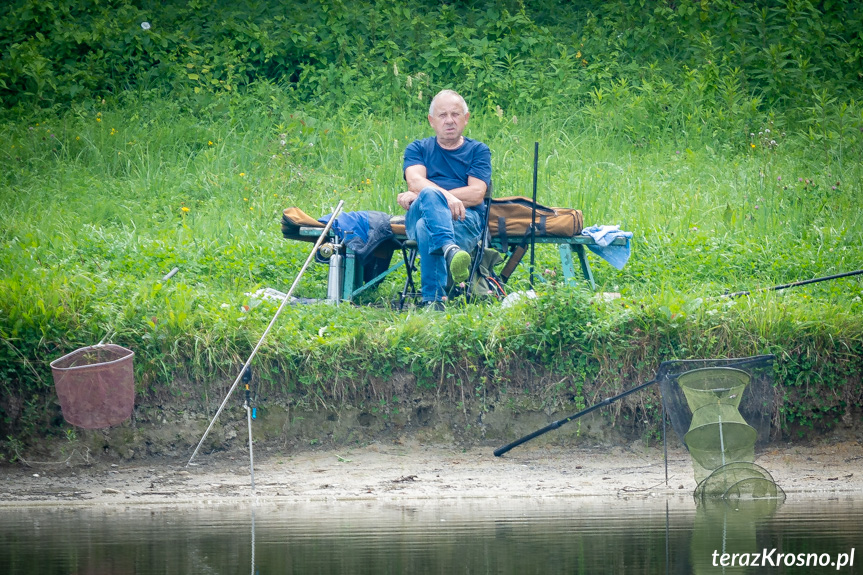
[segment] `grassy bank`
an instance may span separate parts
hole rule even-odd
[[[402,399],[389,382],[407,377],[413,388],[439,389],[454,401],[472,402],[539,391],[548,406],[584,405],[650,378],[661,360],[777,353],[777,422],[802,430],[858,421],[863,392],[863,283],[854,278],[732,300],[717,295],[863,268],[863,213],[860,209],[863,142],[859,109],[852,104],[854,129],[826,140],[812,137],[812,122],[766,121],[734,137],[712,130],[684,131],[660,139],[634,138],[614,127],[620,107],[598,103],[563,114],[505,114],[479,108],[472,117],[468,135],[491,145],[497,195],[530,195],[533,143],[540,141],[539,199],[545,204],[581,207],[587,224],[616,224],[635,233],[631,260],[620,273],[594,257],[592,266],[601,290],[620,292],[623,298],[609,303],[595,302],[586,288],[555,285],[560,265],[554,249],[539,249],[540,298],[508,309],[484,304],[452,308],[444,314],[396,313],[387,306],[401,285],[393,278],[361,300],[365,307],[294,306],[286,311],[259,354],[261,383],[270,397],[300,397],[329,406],[345,402],[395,410]],[[0,349],[2,438],[63,434],[48,362],[78,347],[108,340],[134,349],[140,401],[200,406],[221,396],[211,381],[235,375],[274,312],[274,304],[253,302],[247,294],[265,286],[287,291],[310,247],[282,239],[278,226],[282,208],[297,205],[313,216],[327,213],[343,198],[348,210],[372,209],[400,213],[394,197],[402,189],[401,156],[407,143],[430,132],[422,114],[334,114],[294,107],[267,83],[198,111],[147,93],[77,105],[65,112],[4,117],[0,183]],[[325,295],[326,267],[312,266],[295,294],[316,299]],[[656,417],[657,398],[648,394],[616,409],[618,415]],[[527,287],[526,267],[511,278],[510,291]],[[163,286],[158,279],[175,265],[181,273]],[[825,113],[834,120],[842,110],[834,106]]]

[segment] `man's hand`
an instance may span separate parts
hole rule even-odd
[[[466,208],[463,202],[451,193],[445,191],[444,193],[447,200],[448,206],[452,214],[452,219],[461,221],[465,219],[466,215]]]
[[[418,198],[418,194],[410,191],[401,193],[397,197],[397,202],[403,209],[408,210],[413,202]]]

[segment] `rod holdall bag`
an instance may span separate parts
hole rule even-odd
[[[312,243],[316,242],[318,238],[313,236],[300,236],[300,227],[324,228],[325,224],[321,223],[304,212],[300,209],[295,207],[284,209],[281,224],[281,230],[284,237],[288,239],[311,242]]]
[[[519,242],[529,231],[532,219],[533,207],[533,202],[530,198],[519,196],[492,198],[490,205],[489,224],[489,231],[492,237],[500,238],[505,252],[512,238]],[[536,226],[535,233],[536,237],[573,237],[581,233],[583,226],[583,216],[580,209],[549,207],[536,203],[535,220]]]

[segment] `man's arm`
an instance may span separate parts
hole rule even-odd
[[[405,170],[405,178],[409,192],[417,194],[423,189],[427,187],[430,187],[446,191],[442,188],[428,179],[427,178],[427,170],[425,166],[421,164],[417,164],[407,167]]]
[[[454,219],[464,220],[466,208],[478,205],[483,201],[487,186],[485,182],[472,176],[468,176],[468,185],[450,190],[445,190],[427,179],[426,167],[420,164],[407,167],[405,171],[405,177],[409,191],[398,195],[397,202],[405,209],[409,209],[410,205],[416,198],[421,190],[427,187],[431,187],[441,190],[446,197]]]
[[[467,186],[461,187],[447,191],[458,198],[468,207],[473,207],[482,203],[486,193],[487,185],[483,180],[476,178],[472,176],[468,176],[468,182]]]

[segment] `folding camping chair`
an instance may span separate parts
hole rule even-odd
[[[466,301],[470,302],[472,298],[471,287],[476,279],[485,251],[489,246],[490,238],[488,230],[491,199],[493,195],[493,186],[491,182],[487,187],[483,201],[485,216],[480,234],[473,252],[472,265],[465,289]],[[415,300],[421,297],[421,292],[417,288],[413,275],[417,270],[416,261],[418,254],[418,246],[415,240],[408,239],[402,242],[401,249],[407,276],[398,304],[399,310],[403,309],[406,299],[411,298]]]

